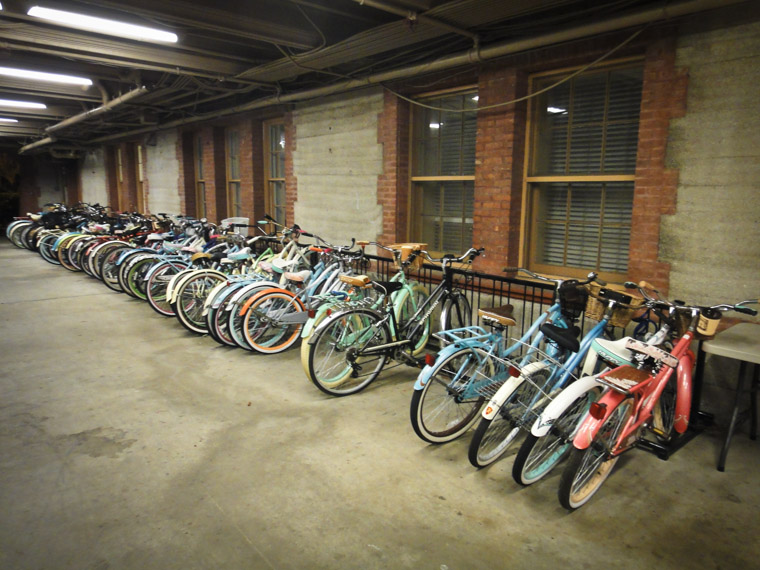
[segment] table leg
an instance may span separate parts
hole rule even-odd
[[[737,422],[740,413],[739,410],[741,402],[741,398],[744,390],[744,378],[746,371],[746,362],[742,361],[740,366],[738,382],[736,392],[734,407],[732,413],[731,419],[721,452],[718,464],[718,471],[722,472],[725,471],[725,466],[726,458],[730,444]]]

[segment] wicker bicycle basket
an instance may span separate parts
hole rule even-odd
[[[402,262],[407,260],[413,251],[425,250],[428,244],[424,243],[397,243],[386,246],[395,250],[401,250],[401,257],[400,261]],[[424,257],[419,254],[407,268],[411,270],[419,270],[423,265],[425,261]]]
[[[589,296],[585,312],[586,317],[593,320],[600,321],[604,316],[607,304],[603,301],[603,289],[622,293],[630,300],[624,305],[617,305],[613,311],[610,321],[610,325],[616,327],[626,327],[630,322],[638,309],[643,303],[643,298],[637,294],[632,292],[621,285],[613,284],[608,284],[603,287],[597,283],[592,282],[589,286]]]

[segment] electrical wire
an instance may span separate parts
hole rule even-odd
[[[429,105],[401,94],[381,82],[382,87],[397,97],[414,105],[431,110],[453,113],[462,113],[475,112],[508,106],[527,100],[534,98],[546,92],[551,90],[581,74],[605,60],[636,38],[649,26],[645,25],[619,44],[595,60],[552,84],[535,92],[529,94],[509,101],[468,109],[454,109],[439,107],[433,105]]]

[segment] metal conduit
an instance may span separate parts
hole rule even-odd
[[[110,135],[93,139],[90,143],[102,143],[182,126],[285,103],[289,103],[322,97],[391,81],[478,63],[483,61],[530,50],[641,25],[744,2],[746,0],[689,0],[676,4],[672,4],[662,8],[649,9],[608,20],[522,40],[506,42],[442,58],[432,62],[375,74],[362,79],[347,80],[326,86],[280,96],[268,97],[212,113],[189,118],[172,121],[156,127],[143,128],[116,135]]]

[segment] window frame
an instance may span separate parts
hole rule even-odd
[[[242,204],[242,185],[240,176],[241,156],[240,146],[241,144],[241,131],[235,128],[228,128],[225,133],[225,147],[226,181],[227,209],[228,217],[243,217],[244,215]],[[237,177],[233,177],[233,155],[231,151],[232,141],[232,137],[236,137],[237,149]],[[239,201],[235,199],[239,197]]]
[[[286,225],[286,205],[287,201],[281,205],[284,219],[280,220],[277,216],[277,203],[274,190],[275,184],[281,183],[284,189],[286,180],[284,163],[287,145],[287,141],[284,118],[277,118],[263,122],[263,138],[264,142],[263,146],[264,154],[263,158],[264,166],[265,196],[265,212],[275,218],[281,224]],[[276,153],[283,155],[283,171],[281,177],[273,176],[271,166],[274,153],[272,151],[272,129],[275,127],[282,127],[283,134],[286,146]]]
[[[195,184],[195,214],[198,219],[207,217],[205,166],[203,158],[203,149],[204,143],[203,138],[200,134],[196,134],[193,139],[194,164]]]
[[[423,227],[422,205],[423,197],[421,192],[417,192],[415,188],[419,183],[440,182],[471,182],[474,189],[475,181],[475,160],[473,164],[473,175],[415,175],[419,157],[415,136],[415,126],[416,114],[424,108],[412,105],[410,109],[409,132],[409,161],[408,202],[407,207],[409,212],[407,232],[411,240],[422,241]],[[421,101],[456,95],[465,95],[469,94],[478,95],[478,84],[475,83],[436,91],[423,93],[414,98]],[[460,252],[443,252],[432,249],[432,244],[428,244],[428,250],[432,255],[437,256],[447,253],[462,253]]]
[[[544,183],[567,183],[580,182],[599,183],[632,182],[635,201],[635,187],[636,173],[624,174],[539,175],[531,174],[536,155],[540,137],[536,136],[537,130],[538,97],[530,97],[526,120],[525,150],[522,187],[522,210],[520,234],[520,265],[542,274],[557,275],[580,278],[586,277],[589,271],[595,271],[601,279],[612,281],[625,281],[628,274],[609,271],[600,271],[595,268],[582,268],[554,265],[537,262],[538,226],[538,192],[533,190],[532,185]],[[615,60],[593,68],[589,73],[607,72],[640,66],[643,70],[645,61],[643,57],[632,57]],[[533,74],[528,78],[528,93],[532,93],[536,82],[547,77],[569,74],[578,70],[581,66],[569,68],[557,69]],[[640,142],[637,136],[637,156]],[[632,247],[629,243],[629,261]],[[641,104],[639,110],[639,122],[641,115]],[[605,102],[605,109],[609,102],[608,98]]]
[[[146,202],[144,192],[145,170],[145,146],[139,143],[135,143],[135,157],[136,195],[137,211],[143,214],[147,214]]]

